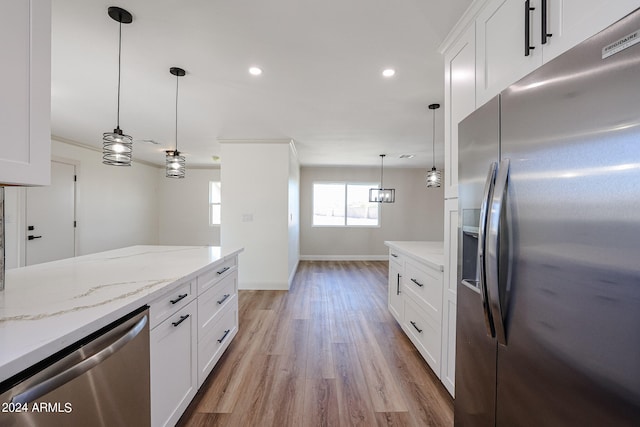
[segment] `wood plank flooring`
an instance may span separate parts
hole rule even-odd
[[[239,332],[179,422],[179,426],[448,426],[453,425],[453,400],[387,310],[387,262],[321,262],[305,261],[300,264],[290,291],[239,291]]]

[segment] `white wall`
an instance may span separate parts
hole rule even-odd
[[[77,255],[81,255],[133,245],[146,244],[158,244],[158,223],[156,211],[158,203],[157,178],[157,168],[136,162],[130,167],[115,167],[102,164],[102,156],[101,152],[53,140],[52,145],[52,155],[78,161],[76,191],[76,218],[78,225],[76,230],[78,246],[76,250]]]
[[[166,178],[164,168],[157,168],[159,197],[158,204],[159,245],[205,245],[220,246],[220,226],[209,226],[209,181],[220,181],[220,169],[191,169],[187,166],[185,178],[181,179]]]
[[[300,256],[300,223],[299,219],[300,205],[299,189],[300,185],[300,168],[294,146],[290,144],[289,161],[288,201],[289,218],[288,223],[288,239],[289,243],[288,262],[289,282],[287,287],[290,287],[297,268]]]
[[[289,211],[290,151],[290,141],[266,141],[262,142],[248,141],[221,141],[222,222],[221,233],[221,247],[229,249],[244,247],[244,252],[239,255],[239,288],[244,289],[289,289],[289,225],[291,216]]]
[[[443,188],[426,188],[425,183],[426,169],[384,168],[384,184],[386,188],[396,188],[396,201],[392,204],[382,204],[381,208],[380,227],[374,228],[324,227],[312,227],[312,203],[313,181],[380,182],[380,168],[352,167],[301,167],[300,207],[300,220],[301,228],[300,247],[301,259],[387,259],[388,249],[384,244],[384,240],[421,240],[442,241],[444,236],[444,195]]]

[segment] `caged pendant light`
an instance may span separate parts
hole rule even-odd
[[[441,172],[436,169],[435,164],[435,110],[439,108],[441,104],[431,104],[427,107],[433,111],[433,134],[432,145],[433,165],[431,170],[427,174],[426,179],[426,183],[427,187],[441,187]]]
[[[121,64],[121,56],[122,24],[128,24],[132,22],[132,15],[127,11],[118,7],[108,7],[108,15],[113,19],[119,23],[118,67],[117,102],[117,117],[116,128],[111,132],[103,133],[103,163],[107,165],[118,166],[131,166],[132,146],[132,137],[123,133],[119,126],[120,100]]]
[[[385,154],[380,154],[381,160],[381,171],[380,188],[371,188],[369,191],[369,202],[388,203],[395,203],[395,189],[385,189],[383,185],[383,163]]]
[[[186,75],[185,70],[177,67],[170,67],[170,73],[176,77],[176,95],[175,118],[175,150],[166,150],[166,177],[171,178],[184,178],[186,169],[185,166],[185,160],[184,156],[181,156],[178,150],[178,86],[179,78]]]

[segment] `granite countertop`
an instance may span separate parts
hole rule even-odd
[[[444,245],[442,241],[384,241],[385,245],[406,255],[426,264],[431,267],[439,271],[444,271]]]
[[[197,275],[208,268],[240,253],[242,249],[223,251],[220,247],[160,246],[133,246],[125,248],[30,266],[6,271],[5,290],[0,293],[0,383],[10,377],[136,309],[149,303],[166,292]]]

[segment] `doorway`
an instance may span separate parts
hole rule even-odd
[[[30,187],[26,189],[26,224],[25,265],[30,265],[67,258],[75,257],[75,231],[76,165],[60,161],[51,161],[51,185],[44,187]]]

